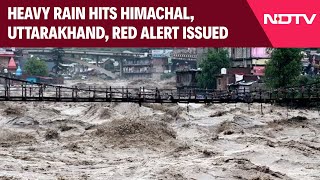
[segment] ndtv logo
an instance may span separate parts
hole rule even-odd
[[[307,17],[309,16],[305,14],[274,14],[273,16],[270,14],[264,14],[264,24],[279,24],[283,25],[294,24],[298,25],[302,22],[304,21],[305,23],[309,25],[313,24],[314,19],[316,18],[317,14],[313,14],[311,17]]]

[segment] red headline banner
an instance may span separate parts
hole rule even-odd
[[[97,0],[93,1],[83,0],[29,0],[25,1],[17,0],[2,0],[0,4],[2,28],[0,28],[0,47],[134,47],[320,47],[320,39],[317,34],[320,22],[316,9],[320,9],[320,2],[313,0],[267,0],[263,1],[253,0],[169,0],[158,0],[150,1],[132,0],[128,1],[120,0]]]

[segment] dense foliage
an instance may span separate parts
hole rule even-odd
[[[304,86],[312,84],[317,84],[317,87],[319,87],[320,85],[319,86],[320,81],[320,77],[318,76],[300,75],[302,76],[299,76],[295,82],[294,81],[294,86]]]
[[[48,74],[47,66],[46,63],[38,58],[34,57],[28,59],[24,66],[24,70],[27,74],[37,76],[47,76]]]
[[[302,58],[301,49],[291,48],[285,48],[281,49],[273,49],[271,56],[271,60],[267,63],[265,74],[265,80],[268,87],[273,88],[279,88],[288,86],[296,84],[297,81],[301,74],[302,70],[302,65],[301,60]]]
[[[199,66],[202,70],[202,72],[197,76],[197,80],[200,87],[203,88],[213,89],[216,88],[216,75],[220,74],[222,68],[229,68],[231,65],[231,61],[228,55],[228,51],[223,49],[209,49],[208,51],[207,58],[203,59],[200,63]]]

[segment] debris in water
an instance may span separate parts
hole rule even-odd
[[[58,139],[59,137],[59,132],[58,134],[57,130],[48,130],[45,135],[46,140]]]

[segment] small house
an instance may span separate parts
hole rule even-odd
[[[243,94],[252,92],[251,91],[251,86],[255,83],[256,83],[255,81],[247,82],[242,81],[244,82],[239,82],[232,85],[230,86],[234,86],[238,93]]]
[[[259,75],[263,73],[263,72],[260,71],[255,74],[252,74],[251,72],[251,68],[229,68],[227,69],[223,68],[224,70],[221,74],[216,76],[216,83],[217,90],[228,90],[230,85],[234,84],[241,81],[242,82],[247,82],[258,81],[259,79]]]
[[[223,91],[228,89],[228,85],[233,83],[237,80],[234,79],[236,78],[235,75],[231,74],[220,74],[222,75],[218,75],[216,76],[217,82],[216,88],[217,90],[221,90]]]
[[[265,91],[266,89],[266,87],[264,83],[263,83],[259,80],[255,81],[242,81],[232,84],[229,85],[229,90],[232,91],[237,91],[238,93],[242,93],[242,94],[246,93],[250,93],[255,92],[257,93],[261,91]]]
[[[235,94],[237,97],[238,98],[244,98],[249,94],[250,94],[256,90],[253,88],[254,84],[258,84],[257,83],[256,81],[251,81],[247,82],[245,81],[241,81],[230,85],[229,86],[229,91],[235,93]]]
[[[217,82],[216,86],[217,90],[228,90],[228,85],[232,84],[241,80],[243,80],[244,76],[250,74],[251,74],[251,68],[231,68],[225,69],[227,68],[222,68],[221,73],[221,74],[216,76],[216,80]]]

